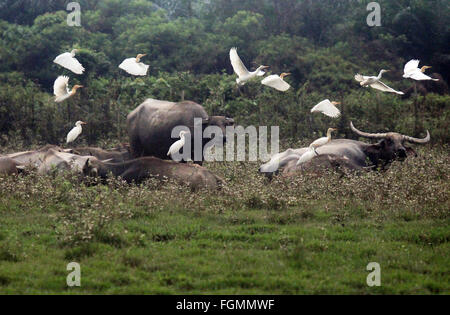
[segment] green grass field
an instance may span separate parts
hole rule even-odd
[[[429,152],[422,149],[419,157],[402,163],[394,163],[388,171],[341,177],[335,173],[315,175],[300,174],[294,178],[278,178],[271,182],[257,173],[258,165],[249,163],[226,163],[205,165],[226,180],[227,186],[220,192],[191,192],[188,188],[170,183],[161,183],[151,180],[140,186],[130,186],[112,179],[107,185],[86,186],[68,175],[53,177],[32,175],[21,177],[0,178],[0,293],[7,294],[323,294],[450,294],[450,248],[449,191],[450,156],[448,149]],[[68,288],[66,265],[77,261],[81,266],[81,287]],[[381,265],[381,287],[369,287],[365,280],[370,272],[365,268],[372,261]]]

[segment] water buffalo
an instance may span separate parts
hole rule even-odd
[[[22,170],[22,166],[20,164],[16,162],[12,159],[6,156],[0,156],[0,175],[10,175],[17,174]]]
[[[105,150],[100,148],[90,147],[82,147],[73,149],[73,153],[83,156],[93,156],[101,160],[110,160],[110,162],[117,163],[124,162],[131,159],[131,151],[126,148],[119,148],[112,150]]]
[[[20,165],[24,165],[30,167],[34,167],[39,168],[44,158],[44,157],[48,150],[52,149],[59,152],[72,152],[72,149],[63,149],[57,146],[53,145],[47,145],[37,150],[20,152],[6,155]]]
[[[193,189],[205,188],[214,189],[219,189],[223,182],[223,180],[205,168],[197,165],[184,164],[163,160],[153,157],[145,157],[120,163],[115,163],[103,162],[94,157],[87,160],[84,170],[85,175],[105,179],[111,174],[115,177],[119,177],[130,183],[140,183],[147,179],[152,178],[165,179],[163,178],[171,179],[189,186]]]
[[[381,140],[376,144],[369,144],[359,141],[344,139],[333,140],[329,143],[317,149],[318,155],[333,155],[348,159],[352,165],[362,168],[380,166],[384,167],[394,160],[404,160],[410,155],[416,155],[415,151],[406,145],[406,143],[425,144],[430,141],[430,135],[428,131],[426,138],[420,139],[393,132],[372,134],[360,131],[354,127],[353,123],[351,123],[351,129],[358,135],[365,138]],[[260,171],[269,175],[275,173],[281,168],[286,166],[291,161],[296,159],[303,152],[309,148],[302,148],[296,150],[290,149],[285,152],[275,156],[271,161],[261,166]]]
[[[194,118],[201,119],[202,125],[202,131],[209,126],[217,126],[222,129],[222,134],[226,135],[225,127],[234,125],[234,120],[223,116],[209,116],[201,105],[188,101],[176,103],[151,99],[148,99],[128,115],[127,122],[127,128],[133,157],[153,156],[163,159],[168,159],[167,153],[172,144],[179,139],[172,139],[172,129],[178,126],[186,126],[190,131],[192,143],[192,150],[191,159],[195,160],[193,152],[194,148],[193,140],[194,130]],[[203,140],[203,147],[208,140]]]
[[[297,161],[293,160],[287,163],[284,168],[282,173],[284,177],[289,177],[300,171],[305,172],[312,173],[318,175],[323,175],[323,172],[332,169],[344,175],[348,173],[353,172],[362,171],[366,169],[359,165],[355,163],[347,157],[344,157],[332,154],[323,154],[315,157],[311,160],[307,162],[297,165]]]
[[[84,168],[87,161],[93,156],[82,156],[74,154],[63,152],[58,151],[54,149],[49,149],[42,158],[42,162],[38,168],[38,174],[48,174],[54,171],[71,171],[78,174],[83,174]]]

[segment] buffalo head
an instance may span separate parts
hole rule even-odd
[[[220,128],[225,141],[226,141],[226,137],[227,131],[226,133],[226,128],[230,126],[234,126],[235,122],[234,119],[223,116],[211,116],[208,118],[203,120],[203,124],[204,128],[208,127],[209,126],[215,126]]]
[[[406,159],[410,155],[416,155],[414,150],[406,145],[406,143],[425,144],[430,141],[430,134],[427,130],[427,136],[422,139],[415,138],[397,133],[393,132],[385,133],[367,133],[360,131],[354,127],[353,123],[351,122],[351,130],[362,137],[381,140],[379,143],[368,146],[365,150],[365,152],[373,164],[378,164],[382,160],[385,164],[397,159],[402,160]]]

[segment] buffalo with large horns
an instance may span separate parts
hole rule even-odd
[[[427,136],[422,139],[412,137],[393,132],[385,133],[367,133],[356,129],[352,122],[350,124],[352,131],[361,137],[380,141],[375,144],[370,144],[356,140],[342,139],[333,140],[327,144],[317,149],[318,155],[332,155],[337,157],[341,157],[349,161],[352,165],[363,168],[376,166],[380,166],[384,167],[394,160],[403,160],[412,155],[416,155],[415,151],[407,145],[407,143],[416,144],[427,144],[430,140],[430,134],[427,130]],[[308,148],[303,148],[295,150],[290,149],[283,153],[277,155],[269,162],[260,167],[260,172],[270,175],[277,172],[293,160],[297,160],[305,152],[307,152]]]

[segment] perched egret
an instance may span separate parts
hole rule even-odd
[[[54,84],[54,88],[55,102],[60,103],[75,95],[78,89],[84,87],[81,85],[74,85],[71,91],[68,87],[69,77],[65,76],[60,76],[55,80]]]
[[[68,69],[73,72],[77,74],[82,74],[86,70],[85,69],[81,64],[75,57],[75,54],[79,52],[77,51],[79,50],[75,49],[70,52],[71,53],[67,52],[62,54],[56,57],[54,61],[53,62],[63,67]]]
[[[314,158],[314,157],[319,155],[316,150],[318,148],[327,144],[331,141],[332,137],[332,133],[333,131],[337,131],[337,129],[333,128],[329,128],[327,132],[327,137],[324,137],[317,140],[310,144],[309,149],[309,150],[300,157],[296,165],[301,165],[299,164],[305,163]]]
[[[306,152],[302,155],[301,156],[298,160],[296,164],[297,166],[301,164],[305,163],[311,160],[316,156],[318,156],[319,155],[315,152],[314,148],[309,148],[307,152]]]
[[[311,111],[311,113],[319,112],[329,117],[336,118],[338,118],[341,114],[340,110],[334,105],[336,105],[342,104],[339,102],[334,102],[336,101],[331,102],[330,100],[326,99],[315,106]]]
[[[86,125],[86,123],[82,121],[77,121],[75,127],[68,133],[67,138],[67,144],[72,142],[76,140],[78,136],[82,133],[82,125]]]
[[[271,75],[262,80],[261,84],[274,88],[279,91],[285,92],[286,91],[291,87],[288,83],[284,81],[284,77],[285,77],[292,74],[290,73],[282,73],[280,76],[276,75]]]
[[[173,154],[177,153],[184,147],[186,139],[185,140],[185,135],[189,132],[185,131],[181,131],[179,137],[180,135],[180,140],[176,141],[170,148],[167,154],[167,156],[172,156]]]
[[[355,75],[355,80],[359,82],[361,86],[365,87],[369,86],[373,88],[384,92],[395,93],[400,95],[404,95],[404,93],[399,91],[397,91],[391,88],[381,81],[382,75],[387,72],[389,72],[389,70],[381,70],[378,76],[377,77],[373,76],[364,76],[359,74]]]
[[[439,79],[434,79],[424,74],[425,70],[431,68],[430,66],[423,66],[422,68],[418,68],[419,66],[420,61],[418,60],[411,60],[405,65],[403,77],[407,79],[410,78],[418,81],[427,80],[439,81]]]
[[[147,55],[145,54],[138,54],[136,58],[129,58],[124,60],[119,66],[119,68],[123,69],[123,70],[132,75],[139,76],[143,76],[147,75],[148,70],[150,66],[145,64],[141,62],[140,63],[140,59],[145,56]]]
[[[236,80],[237,84],[241,86],[246,84],[246,82],[258,76],[264,76],[265,74],[264,69],[268,68],[268,66],[260,66],[257,70],[253,72],[249,72],[248,70],[240,58],[237,53],[237,49],[233,47],[230,51],[230,58],[234,71],[238,76]]]

